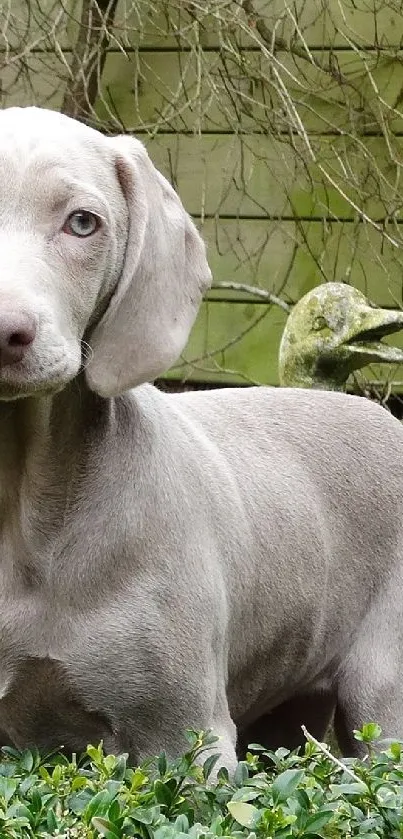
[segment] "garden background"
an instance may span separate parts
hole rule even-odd
[[[188,384],[278,384],[278,351],[280,338],[291,305],[318,283],[336,280],[353,284],[378,305],[401,308],[403,301],[403,62],[403,4],[397,0],[111,0],[8,0],[0,4],[0,78],[2,106],[33,104],[59,109],[108,133],[132,132],[145,143],[154,162],[173,183],[206,240],[214,279],[183,356],[167,375]],[[356,375],[350,386],[384,400],[403,391],[403,368],[374,366]],[[390,338],[393,344],[403,346],[403,334]]]

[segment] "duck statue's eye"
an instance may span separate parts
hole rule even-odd
[[[329,326],[326,320],[323,316],[319,316],[314,319],[313,324],[313,329],[316,331],[320,331]]]

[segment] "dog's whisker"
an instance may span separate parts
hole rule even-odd
[[[93,350],[89,343],[83,340],[82,339],[81,345],[82,349],[82,353],[81,370],[85,370],[94,355]]]

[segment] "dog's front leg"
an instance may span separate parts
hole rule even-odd
[[[198,756],[197,763],[202,765],[209,756],[215,754],[220,755],[213,770],[212,777],[216,775],[220,767],[226,767],[230,774],[235,770],[237,764],[236,747],[236,728],[227,710],[223,713],[207,712],[207,709],[183,708],[177,702],[174,706],[166,707],[162,714],[150,715],[147,721],[143,715],[139,726],[137,717],[135,728],[129,723],[122,735],[118,738],[122,751],[128,751],[132,763],[139,763],[164,751],[169,760],[176,759],[189,750],[189,743],[186,737],[186,730],[192,730],[197,732],[210,731],[219,738]]]
[[[224,765],[231,774],[237,765],[236,746],[236,727],[229,713],[224,683],[220,686],[217,674],[202,675],[196,666],[191,675],[183,672],[174,679],[169,679],[166,672],[161,672],[157,691],[153,688],[157,687],[155,676],[150,680],[150,669],[147,675],[149,687],[147,699],[139,705],[137,701],[127,712],[122,707],[118,711],[118,717],[113,722],[116,738],[114,748],[121,752],[128,752],[132,764],[137,764],[164,751],[169,759],[176,759],[189,750],[189,742],[186,736],[186,731],[211,731],[219,739],[200,755],[197,762],[202,764],[210,754],[218,753],[220,757],[215,766],[214,774]]]

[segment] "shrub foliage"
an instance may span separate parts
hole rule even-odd
[[[215,739],[210,733],[188,732],[189,748],[176,762],[169,762],[164,754],[135,768],[129,767],[126,756],[105,756],[102,749],[90,746],[82,757],[69,759],[61,753],[43,757],[35,750],[18,751],[5,747],[0,765],[0,837],[13,839],[56,836],[83,839],[134,837],[142,839],[173,839],[223,837],[238,839],[288,838],[311,839],[361,836],[369,839],[403,837],[403,750],[397,741],[381,752],[374,751],[372,741],[381,734],[378,726],[369,723],[355,736],[368,744],[368,754],[365,760],[338,760],[322,745],[310,738],[300,751],[289,752],[284,747],[272,753],[255,744],[230,779],[225,768],[215,773],[216,756],[210,752]]]

